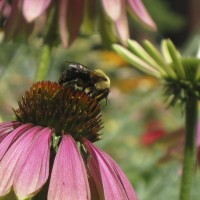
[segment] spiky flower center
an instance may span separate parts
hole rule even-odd
[[[71,134],[76,141],[80,141],[82,137],[86,137],[88,139],[93,142],[99,140],[99,132],[102,128],[102,118],[101,111],[99,103],[84,92],[77,90],[73,87],[64,87],[55,82],[46,81],[42,81],[35,84],[31,87],[29,91],[26,91],[21,101],[18,102],[20,108],[14,109],[17,120],[24,123],[31,123],[45,127],[49,127],[54,130],[57,136],[67,133]]]

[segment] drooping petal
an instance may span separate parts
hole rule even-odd
[[[6,2],[4,1],[6,0],[1,0],[0,3],[0,14],[1,14]]]
[[[47,9],[51,2],[51,0],[24,0],[22,11],[23,11],[23,14],[25,18],[28,22],[32,22],[33,20],[39,16]]]
[[[89,169],[87,170],[88,174],[88,179],[90,187],[91,195],[91,200],[99,200],[104,199],[104,197],[103,192],[99,192],[97,189],[94,179],[92,176],[92,175]]]
[[[197,147],[200,148],[200,121],[198,121],[197,128],[197,141],[196,144],[197,142]]]
[[[24,153],[27,154],[27,159],[24,155],[25,160],[20,162],[24,163],[22,167],[17,169],[16,175],[14,181],[14,189],[18,199],[26,199],[26,197],[29,197],[36,193],[40,190],[47,180],[49,175],[49,171],[50,149],[50,145],[52,132],[50,128],[45,128],[38,132],[37,133],[28,150],[28,151]]]
[[[144,23],[149,26],[152,30],[156,31],[157,28],[156,25],[148,13],[143,4],[141,0],[128,0],[129,5],[131,10],[136,16],[137,17]]]
[[[5,129],[13,127],[14,128],[19,125],[20,125],[20,122],[16,121],[7,121],[9,122],[4,122],[0,123],[0,133],[2,129]]]
[[[0,144],[0,161],[8,149],[18,138],[19,137],[24,135],[26,131],[29,131],[33,126],[33,124],[26,124],[22,125],[17,128],[4,138],[4,139]]]
[[[119,17],[115,22],[115,24],[118,36],[122,43],[122,44],[127,45],[127,41],[130,37],[129,36],[129,32],[128,21],[126,11],[126,6],[124,0],[121,4],[122,9],[121,13]]]
[[[107,15],[114,21],[118,19],[120,17],[122,9],[122,4],[124,0],[102,0],[103,7]]]
[[[13,122],[8,122],[0,123],[0,144],[2,140],[10,133],[20,125],[20,122],[12,121]]]
[[[10,4],[6,1],[5,0],[1,0],[0,3],[0,16],[8,17],[10,13],[11,9],[11,8]]]
[[[66,48],[75,40],[78,35],[83,18],[84,10],[84,0],[75,0],[71,1],[67,0],[60,0],[59,3],[59,27],[61,40],[63,44],[64,47]]]
[[[84,13],[85,0],[72,0],[74,1],[69,1],[68,11],[67,15],[67,19],[69,35],[69,45],[76,39],[79,33],[82,22],[83,21]]]
[[[89,141],[85,139],[84,143],[89,152],[91,156],[91,158],[89,161],[89,166],[96,185],[99,191],[104,193],[104,197],[105,199],[114,200],[137,200],[137,197],[135,192],[125,175],[115,161],[108,155],[95,146]]]
[[[23,166],[23,162],[20,162],[25,160],[24,156],[25,157],[27,158],[27,152],[37,131],[41,129],[41,127],[33,127],[27,131],[20,137],[14,143],[8,150],[0,162],[0,196],[2,196],[8,193],[10,190],[13,184],[13,181],[15,177],[17,169]],[[5,141],[4,139],[3,143]]]
[[[33,23],[29,24],[26,21],[22,13],[21,6],[22,0],[13,0],[12,3],[12,7],[10,13],[6,22],[5,23],[5,40],[13,39],[14,38],[26,36],[30,34],[33,27]]]
[[[68,6],[69,0],[59,0],[59,14],[58,18],[60,19],[58,19],[59,25],[59,31],[62,43],[65,48],[68,47],[69,33],[68,34],[67,18]]]
[[[137,196],[134,190],[133,189],[133,188],[126,176],[119,166],[109,155],[104,152],[101,153],[106,157],[108,161],[115,171],[116,174],[119,180],[123,187],[123,188],[127,195],[127,199],[132,199],[137,200]]]
[[[70,200],[74,199],[79,200],[90,200],[90,194],[89,187],[86,170],[84,164],[83,160],[78,150],[75,142],[71,136],[69,135],[64,135],[63,137],[60,145],[55,159],[51,177],[48,195],[48,200]]]

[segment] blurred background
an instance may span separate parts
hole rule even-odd
[[[84,23],[81,24],[76,39],[70,40],[66,47],[61,33],[61,41],[56,34],[52,34],[51,37],[46,37],[45,33],[46,29],[42,29],[39,24],[51,11],[54,5],[51,5],[46,12],[37,17],[37,21],[31,21],[29,25],[33,25],[40,31],[28,31],[28,34],[21,33],[18,29],[22,29],[29,23],[20,25],[20,21],[16,19],[10,19],[12,12],[12,6],[9,14],[6,14],[5,7],[0,6],[0,13],[1,13],[0,24],[0,121],[13,120],[13,113],[12,108],[17,108],[17,102],[28,88],[35,82],[39,64],[41,61],[41,51],[45,43],[51,46],[49,66],[48,72],[45,80],[57,81],[59,76],[65,69],[65,61],[75,61],[83,64],[93,69],[100,68],[111,78],[111,90],[108,105],[104,99],[101,103],[103,115],[104,127],[102,131],[102,140],[96,143],[100,147],[114,158],[124,171],[133,185],[140,200],[164,200],[169,199],[174,200],[178,199],[180,183],[180,176],[182,172],[182,164],[184,136],[184,115],[181,107],[172,108],[168,108],[163,97],[162,84],[157,80],[142,73],[126,62],[115,53],[112,49],[112,43],[123,43],[122,39],[108,30],[113,30],[101,26],[105,25],[110,28],[111,21],[100,1],[95,1],[96,21],[91,22],[92,18],[88,18],[87,13],[90,13],[89,7],[85,6]],[[171,38],[174,43],[183,55],[189,56],[195,56],[198,51],[200,38],[200,1],[196,0],[142,0],[144,6],[155,23],[157,27],[157,31],[151,29],[144,26],[136,19],[132,17],[130,13],[127,13],[129,32],[129,38],[134,39],[140,42],[146,38],[159,46],[160,40],[164,38]],[[200,176],[198,162],[197,164],[192,195],[192,200],[197,200],[200,186]],[[94,26],[92,30],[87,29],[89,22]],[[13,4],[18,1],[7,1],[9,7]],[[75,12],[71,16],[75,22],[77,16]],[[90,6],[91,1],[86,1]]]

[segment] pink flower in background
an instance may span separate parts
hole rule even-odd
[[[17,120],[12,122],[5,122],[0,124],[0,197],[9,193],[13,189],[18,199],[22,200],[35,196],[39,199],[58,200],[72,199],[83,200],[88,200],[92,199],[99,200],[103,199],[112,200],[137,200],[136,194],[130,183],[118,165],[112,158],[92,143],[99,140],[99,132],[102,127],[102,123],[99,103],[85,93],[70,87],[64,88],[57,83],[47,82],[39,82],[33,85],[30,90],[26,92],[19,104],[19,108],[14,110]]]
[[[124,44],[129,37],[129,31],[127,13],[127,8],[134,17],[154,31],[156,30],[156,25],[145,8],[141,0],[101,0],[102,6],[100,6],[99,2],[94,0],[72,0],[74,1],[62,0],[55,1],[49,0],[13,0],[11,4],[4,0],[0,2],[0,13],[5,19],[2,23],[5,31],[5,39],[9,40],[16,37],[21,37],[29,35],[35,30],[42,32],[45,39],[54,40],[58,30],[60,38],[64,47],[68,47],[77,37],[80,31],[81,25],[84,30],[89,29],[93,32],[100,31],[101,35],[105,39],[114,35]],[[112,27],[114,24],[114,30]]]
[[[126,43],[126,41],[129,37],[129,34],[128,21],[126,9],[128,8],[131,14],[135,17],[141,22],[153,30],[156,31],[156,26],[154,22],[148,13],[143,4],[141,0],[102,0],[103,7],[106,14],[114,23],[115,26],[119,37],[122,43]]]

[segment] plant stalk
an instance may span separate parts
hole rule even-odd
[[[37,71],[35,79],[36,83],[38,81],[45,80],[47,76],[47,74],[49,70],[50,61],[51,59],[50,60],[51,54],[51,50],[48,44],[43,44],[41,51],[40,61]]]
[[[183,167],[182,178],[181,185],[180,200],[190,200],[192,187],[194,171],[196,162],[196,149],[197,151],[196,144],[197,133],[198,113],[198,103],[196,98],[194,97],[190,97],[187,101],[185,107],[185,122],[186,128],[184,156]]]
[[[56,27],[57,15],[55,7],[52,7],[47,24],[46,29],[44,36],[44,40],[43,44],[41,48],[41,54],[38,68],[36,73],[35,80],[36,81],[38,81],[45,80],[49,71],[50,64],[51,60],[51,53],[52,47],[54,44],[56,40],[55,38],[57,38],[56,33],[57,28]]]

